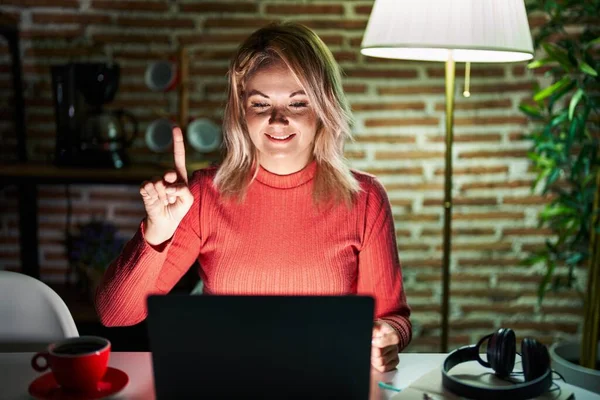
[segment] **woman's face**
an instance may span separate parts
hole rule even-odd
[[[260,164],[266,169],[271,172],[282,175],[294,173],[305,167],[312,158],[313,144],[317,127],[317,120],[316,115],[308,97],[287,66],[283,63],[274,63],[257,71],[247,82],[243,99],[247,126],[252,142],[258,150]]]

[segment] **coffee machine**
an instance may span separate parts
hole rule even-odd
[[[56,121],[56,140],[55,163],[60,166],[74,166],[120,168],[129,164],[127,149],[138,134],[138,121],[130,112],[121,109],[105,111],[104,106],[113,100],[118,90],[120,71],[118,64],[94,63],[69,63],[51,67],[53,95]]]

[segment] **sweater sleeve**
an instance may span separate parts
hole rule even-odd
[[[393,217],[389,200],[382,184],[375,178],[371,178],[366,203],[366,215],[365,230],[362,246],[358,256],[358,275],[357,290],[358,294],[372,295],[375,300],[375,317],[391,325],[396,331],[401,339],[397,347],[401,352],[409,343],[412,337],[412,327],[410,319],[410,311],[403,288],[402,270],[398,255]]]
[[[95,295],[95,307],[101,323],[106,326],[128,326],[136,324],[144,320],[147,315],[146,299],[151,294],[163,294],[168,293],[186,272],[198,256],[200,248],[199,218],[200,198],[200,175],[197,171],[190,182],[190,190],[194,197],[194,202],[189,210],[180,223],[172,238],[160,245],[154,246],[147,243],[144,237],[144,220],[140,225],[139,229],[133,237],[125,246],[121,254],[111,263],[97,289]]]

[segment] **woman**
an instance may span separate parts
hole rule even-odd
[[[173,130],[175,170],[167,172],[162,179],[143,183],[140,190],[147,214],[135,236],[128,243],[120,256],[110,265],[96,294],[96,307],[102,323],[108,326],[134,325],[146,317],[145,301],[148,294],[168,293],[197,259],[206,294],[287,295],[332,295],[361,294],[372,295],[376,301],[376,319],[373,330],[372,365],[381,372],[396,368],[399,353],[411,340],[410,310],[405,297],[390,205],[385,190],[374,176],[348,169],[343,159],[343,143],[350,135],[349,125],[350,113],[342,88],[340,71],[331,53],[315,33],[302,25],[287,23],[269,25],[255,32],[240,46],[230,66],[228,96],[223,127],[226,156],[221,166],[196,171],[188,182],[182,131],[178,127]]]

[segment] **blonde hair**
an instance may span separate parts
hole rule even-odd
[[[222,196],[242,200],[250,183],[254,180],[258,171],[258,153],[250,138],[245,121],[243,99],[245,85],[253,74],[266,65],[277,62],[284,62],[303,87],[317,115],[317,130],[314,141],[313,156],[317,163],[317,172],[314,185],[313,199],[316,204],[331,200],[351,204],[355,194],[360,190],[359,184],[351,172],[343,155],[343,147],[346,139],[352,139],[350,128],[352,117],[343,89],[340,69],[331,52],[319,37],[306,26],[291,22],[270,24],[257,30],[242,43],[231,62],[228,74],[228,97],[224,112],[223,131],[225,150],[225,157],[217,172],[214,182]]]

